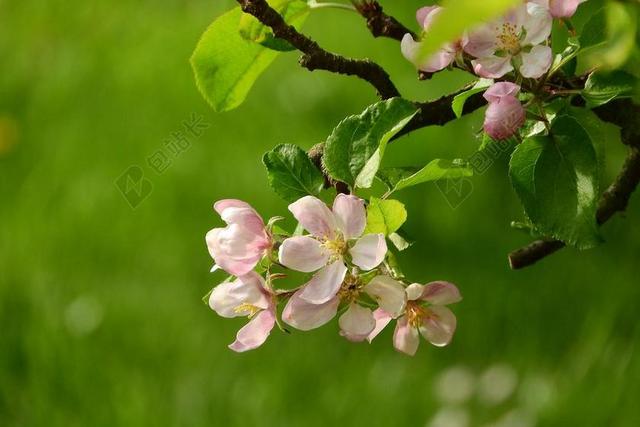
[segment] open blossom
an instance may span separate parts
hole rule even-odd
[[[366,216],[363,199],[350,195],[339,194],[334,201],[332,211],[318,197],[306,196],[291,204],[289,209],[300,224],[311,235],[297,236],[286,239],[279,248],[279,260],[281,264],[293,270],[310,273],[316,272],[309,282],[300,290],[299,298],[313,304],[323,304],[332,299],[338,292],[347,272],[345,257],[349,257],[352,264],[366,271],[371,270],[379,265],[384,260],[387,250],[384,234],[367,234],[362,237],[366,224]]]
[[[494,139],[499,140],[505,139],[515,134],[520,127],[524,124],[525,118],[525,111],[517,97],[520,87],[514,83],[506,82],[500,82],[491,86],[483,95],[485,99],[490,103],[485,114],[484,129],[487,134]]]
[[[415,65],[417,69],[426,72],[435,72],[445,68],[454,61],[457,53],[461,51],[460,42],[449,43],[445,44],[440,50],[426,58],[420,60],[420,54],[422,43],[413,39],[412,35],[407,33],[404,36],[401,42],[401,50],[404,57]],[[443,9],[438,6],[428,6],[418,9],[416,16],[418,23],[423,29],[424,34],[428,33],[434,19]]]
[[[532,0],[543,6],[548,8],[551,14],[555,18],[568,18],[574,15],[576,11],[578,6],[586,0]]]
[[[436,281],[426,285],[412,284],[405,289],[407,301],[403,313],[398,317],[384,310],[382,306],[373,313],[377,324],[368,337],[369,341],[376,337],[392,319],[397,318],[397,322],[393,338],[393,345],[397,350],[410,355],[414,355],[418,347],[420,334],[435,346],[446,346],[451,340],[456,328],[456,317],[445,305],[458,302],[462,299],[456,286],[448,282]]]
[[[214,209],[228,225],[224,228],[216,228],[209,231],[205,238],[209,252],[216,264],[213,269],[221,268],[232,275],[241,276],[253,270],[256,265],[272,245],[271,238],[262,219],[250,205],[240,200],[227,199],[218,201],[214,205]]]
[[[344,281],[336,295],[323,304],[313,304],[301,298],[301,290],[297,291],[290,299],[283,311],[282,318],[288,324],[300,330],[310,330],[323,325],[332,319],[336,314],[341,303],[348,308],[339,318],[340,334],[349,340],[356,342],[365,340],[375,328],[376,322],[373,313],[370,308],[364,307],[357,302],[358,298],[364,293],[377,302],[379,306],[387,313],[397,316],[403,312],[406,301],[405,290],[401,284],[387,276],[381,275],[377,276],[365,285],[359,282],[359,278],[349,275]]]
[[[514,69],[514,65],[518,66],[521,75],[528,78],[538,78],[548,71],[552,62],[552,52],[550,47],[540,44],[546,41],[551,32],[552,18],[549,11],[545,6],[532,2],[528,2],[497,21],[482,26],[469,32],[464,43],[464,50],[476,58],[472,63],[475,73],[486,78],[499,78]]]
[[[223,283],[214,288],[209,298],[209,305],[216,313],[223,317],[230,318],[242,316],[248,316],[251,320],[238,331],[235,341],[228,347],[237,352],[242,352],[256,348],[264,343],[275,325],[276,317],[276,309],[272,293],[266,286],[263,277],[252,271],[247,274],[239,277],[234,281]]]

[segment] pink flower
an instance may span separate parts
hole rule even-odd
[[[519,64],[519,70],[521,75],[528,78],[537,78],[543,75],[550,67],[552,62],[552,52],[550,47],[540,44],[546,41],[551,32],[552,18],[548,9],[540,4],[529,2],[514,10],[498,21],[483,26],[469,32],[464,41],[464,50],[478,59],[472,61],[475,73],[482,77],[489,78],[500,78],[514,69],[513,64]]]
[[[276,309],[271,291],[267,289],[264,279],[256,273],[252,271],[247,274],[239,277],[235,281],[222,283],[213,289],[209,299],[209,305],[216,313],[223,317],[230,318],[241,316],[248,316],[251,320],[238,331],[235,341],[228,347],[237,352],[242,352],[256,348],[264,343],[275,325],[276,317]]]
[[[575,13],[578,6],[586,0],[532,0],[536,3],[548,8],[551,14],[555,18],[568,18],[572,17]]]
[[[336,315],[340,303],[348,309],[339,317],[340,334],[349,340],[355,342],[362,341],[368,337],[375,328],[376,322],[371,309],[364,307],[358,303],[358,299],[362,293],[366,294],[388,313],[398,316],[403,312],[406,301],[405,291],[401,284],[387,276],[379,275],[365,285],[359,282],[359,278],[352,276],[347,276],[338,293],[327,302],[320,304],[310,303],[301,298],[301,290],[297,291],[289,300],[282,314],[283,321],[299,330],[309,330],[324,325]]]
[[[407,301],[403,314],[397,320],[393,338],[394,347],[398,350],[409,355],[414,355],[418,347],[420,334],[435,346],[446,346],[451,340],[456,328],[456,317],[445,305],[458,302],[462,299],[456,286],[448,282],[436,281],[426,285],[412,284],[405,289]],[[369,341],[373,340],[391,320],[397,317],[386,311],[381,307],[374,312],[376,323],[374,330],[368,336]]]
[[[484,127],[485,132],[495,140],[500,140],[508,138],[516,133],[519,128],[524,124],[525,118],[525,111],[517,97],[520,87],[510,82],[500,82],[493,85],[485,92],[483,96],[489,102],[489,106],[485,114]]]
[[[279,248],[279,259],[281,264],[293,270],[304,272],[317,272],[300,292],[299,298],[311,304],[324,304],[333,298],[339,290],[347,272],[344,256],[349,256],[351,263],[364,270],[371,270],[379,265],[383,260],[388,249],[383,234],[368,234],[361,237],[366,225],[366,215],[363,200],[351,195],[339,194],[334,202],[332,211],[320,200],[312,196],[306,196],[289,205],[289,209],[302,226],[312,234],[287,238]]]
[[[453,62],[457,54],[461,49],[459,42],[445,44],[440,50],[427,58],[420,60],[420,54],[422,43],[414,40],[411,34],[406,33],[401,42],[401,50],[404,57],[415,65],[417,69],[426,72],[435,72],[443,69]],[[428,6],[418,9],[416,16],[418,23],[423,29],[423,34],[427,34],[432,24],[434,17],[438,15],[443,9],[438,6]]]
[[[213,270],[221,268],[232,275],[241,276],[251,271],[261,259],[272,245],[271,237],[265,228],[263,220],[250,205],[240,200],[226,199],[215,203],[214,208],[228,225],[224,228],[215,228],[207,233],[206,240],[209,252],[216,264]]]

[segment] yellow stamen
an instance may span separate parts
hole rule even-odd
[[[497,28],[498,33],[497,39],[498,45],[501,50],[505,50],[512,54],[518,53],[520,49],[520,43],[519,36],[516,31],[517,27],[513,24],[506,22],[502,24],[502,26]]]
[[[330,263],[338,259],[343,255],[347,248],[347,243],[340,234],[334,239],[330,240],[330,239],[325,240],[321,245],[324,249],[330,253]]]
[[[413,301],[408,301],[406,307],[406,314],[408,323],[413,327],[417,328],[421,326],[424,320],[428,315],[427,310]]]
[[[243,303],[234,308],[234,311],[239,314],[242,313],[249,312],[248,317],[251,318],[257,313],[261,310],[257,307],[251,304],[245,303]]]
[[[361,291],[362,285],[359,281],[358,278],[349,274],[347,275],[338,292],[338,296],[341,301],[349,303],[357,299]]]

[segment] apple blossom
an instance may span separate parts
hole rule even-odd
[[[233,199],[219,200],[214,205],[215,210],[228,225],[224,228],[214,228],[207,233],[205,238],[209,252],[216,264],[213,269],[221,268],[232,275],[240,276],[251,272],[272,245],[271,237],[267,231],[263,220],[251,206],[245,202]]]
[[[457,54],[462,51],[459,41],[445,44],[442,48],[432,55],[424,59],[420,60],[420,52],[422,43],[413,39],[412,35],[407,33],[401,41],[401,50],[404,57],[415,65],[418,70],[425,72],[435,72],[445,68],[454,61]],[[416,18],[419,24],[423,29],[423,34],[427,34],[432,24],[433,20],[443,9],[438,6],[427,6],[419,9],[416,13]]]
[[[552,52],[550,47],[542,44],[550,36],[552,24],[552,18],[548,9],[538,3],[528,2],[522,6],[510,12],[502,18],[492,23],[484,25],[469,32],[465,39],[464,46],[465,51],[476,58],[472,63],[475,73],[486,78],[499,78],[513,70],[515,64],[523,77],[530,78],[539,78],[550,68],[552,61]]]
[[[370,308],[364,307],[358,302],[363,293],[375,301],[387,312],[397,316],[401,314],[405,306],[405,291],[401,284],[387,276],[381,275],[376,276],[368,284],[363,284],[360,278],[348,274],[336,295],[327,302],[320,304],[314,304],[304,300],[301,296],[302,289],[293,294],[283,311],[282,317],[284,322],[300,330],[310,330],[326,324],[336,315],[338,308],[341,304],[348,309],[339,317],[340,334],[349,340],[357,342],[365,340],[374,329],[376,322]]]
[[[374,339],[392,319],[397,318],[393,339],[394,348],[409,355],[414,355],[418,347],[420,334],[435,346],[446,346],[451,340],[456,328],[456,317],[446,305],[458,302],[462,299],[456,286],[447,282],[437,281],[424,285],[414,283],[405,288],[407,300],[403,314],[398,317],[386,311],[382,307],[373,312],[377,324],[368,337],[369,342]]]
[[[289,209],[303,228],[312,234],[290,237],[283,241],[279,249],[279,262],[286,267],[301,272],[316,272],[309,282],[303,286],[298,297],[312,304],[324,304],[336,295],[347,273],[346,258],[354,265],[365,271],[372,270],[384,260],[387,250],[384,234],[367,234],[362,237],[366,224],[366,215],[363,200],[353,195],[338,194],[334,201],[332,212],[318,197],[306,196],[289,205]]]
[[[248,316],[251,320],[238,331],[235,341],[228,347],[237,352],[242,352],[256,348],[265,342],[276,322],[276,310],[273,293],[266,287],[263,277],[252,271],[239,277],[234,281],[223,283],[214,288],[209,297],[209,306],[220,316],[230,318],[241,316]]]
[[[578,6],[586,0],[532,0],[535,2],[548,8],[551,14],[555,18],[569,18],[574,15],[576,11]]]
[[[514,83],[506,82],[500,82],[494,84],[485,92],[483,96],[489,103],[486,113],[483,127],[486,133],[494,139],[499,140],[505,139],[515,134],[520,127],[524,124],[525,118],[525,111],[517,97],[520,87]]]

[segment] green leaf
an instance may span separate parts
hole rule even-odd
[[[444,0],[441,5],[444,9],[434,19],[427,36],[422,43],[421,54],[422,58],[427,58],[438,50],[445,44],[461,37],[465,31],[479,24],[487,22],[499,17],[510,9],[522,5],[522,0]]]
[[[592,69],[615,69],[621,67],[631,55],[636,44],[636,35],[638,24],[638,10],[637,5],[625,4],[618,2],[607,2],[604,7],[594,14],[584,26],[580,38],[580,44],[582,48],[579,54],[579,65],[577,73],[581,74]]]
[[[478,149],[478,152],[487,151],[485,152],[500,153],[506,151],[516,144],[518,142],[514,136],[501,140],[495,140],[485,133],[483,133],[481,143]],[[527,130],[523,126],[523,131]],[[530,132],[534,132],[531,128]]]
[[[378,177],[389,189],[388,194],[408,187],[427,182],[435,181],[443,179],[453,179],[473,176],[473,171],[463,160],[459,159],[453,161],[441,159],[434,159],[425,166],[421,168],[404,167],[400,168],[387,168],[383,169],[378,172]]]
[[[605,8],[601,8],[594,14],[590,18],[585,24],[578,39],[578,44],[583,51],[605,42],[607,38],[607,34],[606,30],[607,24],[606,13]]]
[[[576,120],[566,115],[556,119],[549,136],[537,136],[525,139],[515,150],[511,159],[509,172],[512,184],[524,206],[525,212],[540,233],[551,236],[573,246],[583,249],[592,247],[600,242],[596,221],[596,212],[599,193],[598,166],[596,152],[588,134]]]
[[[452,108],[457,118],[459,118],[462,116],[464,105],[467,99],[473,95],[477,93],[485,91],[494,81],[490,79],[480,78],[472,88],[459,94],[455,96],[452,102]]]
[[[624,71],[617,70],[609,73],[595,72],[590,74],[585,84],[585,87],[581,94],[583,98],[587,101],[587,107],[592,108],[605,104],[617,98],[627,97],[631,97],[634,89],[638,83],[638,79],[634,76]]]
[[[322,173],[312,162],[304,150],[297,146],[292,144],[282,144],[277,146],[271,151],[267,152],[263,157],[263,162],[267,169],[268,175],[268,180],[271,187],[277,194],[285,200],[291,202],[307,195],[318,195],[322,189],[324,184],[324,178]]]
[[[239,29],[240,35],[247,40],[253,41],[267,48],[278,51],[290,51],[295,49],[290,43],[285,40],[275,37],[272,30],[268,27],[263,25],[258,19],[249,14],[243,14],[240,20]],[[282,15],[286,22],[299,29],[309,15],[310,9],[306,2],[299,0],[270,0],[269,4]]]
[[[277,57],[278,52],[267,48],[256,42],[243,38],[238,29],[244,14],[239,8],[235,8],[216,19],[207,29],[199,41],[190,59],[191,65],[194,72],[197,86],[203,96],[216,112],[221,112],[231,110],[239,106],[245,99],[256,80],[273,61]],[[250,31],[250,35],[258,34],[265,31],[256,26],[244,32]],[[302,15],[298,14],[292,17],[295,24],[302,25]],[[289,5],[282,0],[275,0],[270,3]]]
[[[604,166],[605,158],[605,146],[619,146],[622,144],[620,134],[620,128],[613,124],[601,120],[592,110],[576,107],[569,107],[566,111],[567,115],[575,119],[589,135],[592,144],[596,152],[598,161],[600,178],[603,178],[605,170]]]
[[[406,221],[407,215],[406,209],[402,203],[396,200],[386,200],[372,197],[367,207],[367,222],[364,234],[377,233],[381,233],[387,236],[397,231],[402,225]]]
[[[400,98],[393,98],[369,106],[362,114],[347,117],[336,127],[326,141],[323,158],[324,164],[329,174],[335,179],[348,184],[352,187],[370,188],[380,164],[388,141],[406,125],[417,112],[414,104]]]
[[[391,233],[388,237],[389,239],[399,251],[403,251],[412,246],[414,242],[410,241],[408,241],[405,237],[398,233]]]

